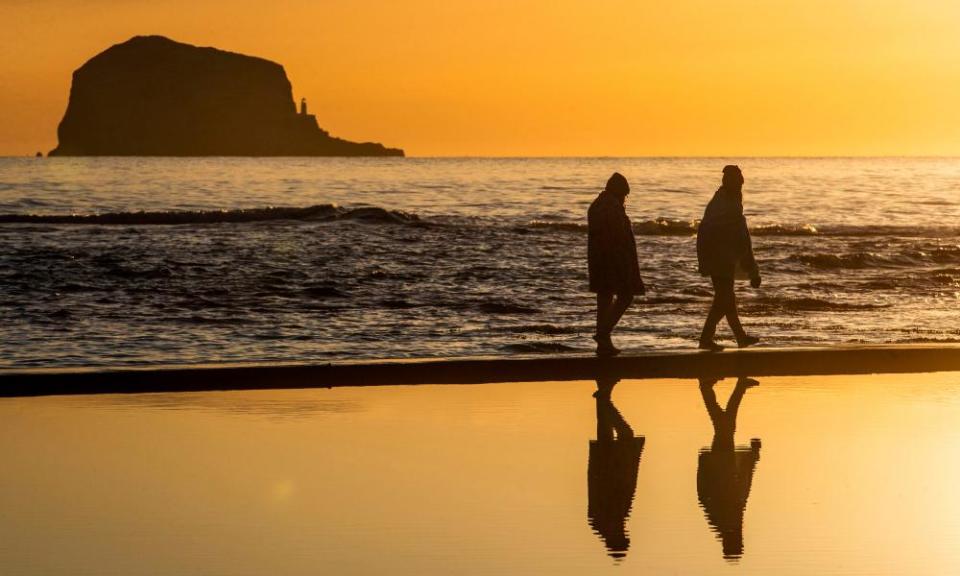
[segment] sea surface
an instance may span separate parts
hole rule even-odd
[[[764,280],[760,290],[739,286],[743,323],[767,345],[960,341],[956,319],[960,288],[960,159],[596,158],[574,159],[364,159],[0,158],[0,366],[120,365],[240,360],[295,360],[557,353],[592,350],[594,299],[586,290],[585,209],[614,170],[624,173],[633,187],[627,206],[637,235],[642,274],[650,290],[628,312],[614,339],[622,348],[673,349],[693,347],[710,300],[709,283],[696,273],[695,226],[727,163],[738,163],[745,173],[745,209]]]
[[[691,574],[872,576],[960,574],[960,464],[960,373],[771,378],[740,384],[733,378],[703,387],[695,380],[623,380],[608,399],[591,397],[595,382],[557,382],[200,393],[0,399],[0,562],[4,576],[303,575],[422,576]]]

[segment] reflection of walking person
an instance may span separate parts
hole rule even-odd
[[[610,396],[617,379],[597,379],[596,405],[597,439],[590,442],[588,465],[588,520],[591,527],[602,539],[610,557],[621,558],[625,556],[630,544],[626,529],[626,521],[629,515],[635,491],[640,460],[644,445],[644,436],[636,437],[633,431],[614,406]]]
[[[734,278],[743,275],[749,276],[752,286],[757,289],[761,283],[760,273],[754,258],[751,239],[743,212],[742,195],[743,177],[739,168],[733,164],[723,168],[722,184],[708,204],[698,229],[697,242],[698,263],[701,274],[711,277],[714,290],[714,298],[700,337],[699,348],[718,352],[722,347],[714,341],[715,330],[720,320],[726,317],[739,347],[745,347],[757,343],[759,338],[747,335],[739,320],[734,287]]]
[[[737,560],[743,553],[743,518],[760,449],[760,439],[752,439],[749,446],[736,447],[734,437],[737,415],[741,401],[747,389],[758,384],[756,380],[741,377],[729,398],[725,409],[720,409],[713,386],[717,380],[700,379],[701,394],[714,428],[714,437],[710,448],[701,450],[698,458],[697,483],[698,498],[709,524],[721,540],[724,559]]]
[[[612,343],[611,334],[636,294],[645,294],[644,284],[640,276],[636,245],[631,223],[625,211],[625,200],[630,191],[626,178],[615,172],[609,179],[605,188],[592,203],[588,212],[588,265],[590,290],[597,294],[597,324],[595,336],[598,355],[614,355],[620,352]]]

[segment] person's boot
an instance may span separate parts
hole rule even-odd
[[[747,389],[755,387],[761,383],[757,380],[749,377],[739,377],[736,386]]]
[[[742,336],[737,338],[737,343],[739,348],[745,348],[753,345],[758,343],[760,339],[756,337],[743,334]]]
[[[592,337],[597,343],[597,347],[596,354],[599,356],[614,356],[620,353],[620,349],[616,348],[613,344],[610,334],[596,334]]]
[[[716,352],[722,351],[724,347],[714,341],[715,329],[715,324],[712,330],[709,327],[710,318],[707,319],[707,324],[705,324],[700,336],[698,348],[705,351]]]
[[[701,338],[699,342],[698,348],[702,350],[713,352],[718,352],[723,350],[724,346],[719,344],[712,339],[705,339]]]
[[[714,341],[714,336],[713,331],[708,332],[706,325],[700,336],[698,348],[702,350],[713,352],[718,352],[724,349],[724,347]]]

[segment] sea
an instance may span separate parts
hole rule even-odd
[[[737,292],[744,326],[766,346],[960,341],[960,158],[1,158],[0,163],[0,367],[145,365],[230,361],[325,361],[349,359],[557,354],[591,352],[595,302],[586,285],[586,209],[614,170],[623,173],[632,185],[626,208],[633,222],[647,293],[627,312],[613,339],[621,348],[640,350],[693,349],[712,296],[709,283],[696,270],[695,230],[726,164],[739,164],[745,176],[744,205],[764,283],[756,290],[741,282]],[[721,324],[719,338],[733,344],[728,329]]]

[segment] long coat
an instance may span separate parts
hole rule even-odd
[[[757,275],[759,271],[753,254],[751,237],[743,213],[742,204],[733,192],[728,192],[721,186],[707,205],[697,233],[697,252],[700,274],[719,277],[733,277],[740,272],[750,277]]]
[[[639,294],[643,289],[639,268],[636,244],[631,223],[620,198],[608,192],[601,192],[588,209],[588,266],[590,291],[599,293],[603,292]]]

